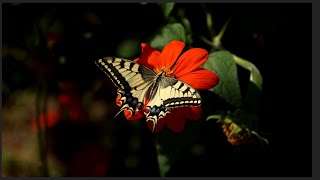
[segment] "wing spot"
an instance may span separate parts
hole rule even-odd
[[[140,65],[135,64],[134,65],[131,70],[135,72],[138,72],[139,66]]]
[[[120,62],[123,61],[119,58],[115,58],[114,62]]]
[[[124,68],[125,66],[128,70],[130,68],[130,64],[132,63],[128,62],[124,62]]]

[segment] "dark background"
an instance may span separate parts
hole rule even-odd
[[[263,85],[261,105],[259,113],[259,129],[260,135],[268,139],[270,144],[267,150],[255,149],[251,147],[244,147],[239,154],[234,154],[234,149],[221,138],[221,131],[214,123],[206,122],[197,143],[204,144],[208,150],[202,156],[195,156],[190,153],[183,154],[175,167],[169,172],[169,176],[311,176],[311,95],[310,91],[311,81],[311,4],[246,4],[217,4],[206,4],[212,14],[215,30],[218,31],[230,16],[232,19],[222,41],[224,48],[254,63],[261,72],[264,80]],[[33,31],[33,23],[41,17],[48,14],[60,20],[63,26],[63,34],[58,43],[54,46],[50,55],[54,59],[64,56],[67,60],[65,64],[58,64],[47,78],[50,94],[59,94],[61,90],[57,87],[56,82],[72,82],[76,84],[80,92],[87,91],[96,79],[107,79],[92,62],[100,57],[117,55],[117,47],[121,41],[135,36],[142,42],[146,42],[160,26],[166,23],[161,15],[161,11],[156,4],[71,4],[7,4],[3,4],[3,45],[26,48],[24,41]],[[104,168],[108,169],[104,176],[159,176],[156,164],[154,162],[155,154],[152,144],[152,135],[142,124],[139,132],[132,132],[130,123],[122,117],[113,124],[112,136],[113,148],[111,148]],[[105,128],[96,124],[75,125],[63,122],[52,128],[53,154],[67,165],[69,161],[68,157],[84,142],[93,142],[105,133]],[[11,56],[5,56],[3,60],[3,83],[10,87],[10,91],[3,92],[3,107],[9,101],[11,92],[29,87],[36,86],[39,75],[26,68],[24,64],[16,60]],[[184,7],[192,27],[194,46],[209,49],[198,37],[202,35],[208,37],[204,12],[200,4],[176,4],[175,8]],[[141,149],[135,153],[141,162],[134,168],[127,168],[124,164],[124,157],[131,153],[128,143],[133,134],[141,140]],[[99,99],[103,99],[108,102],[114,102],[115,94],[112,85],[106,83],[94,96]],[[239,68],[240,80],[240,85],[246,87],[247,72]],[[87,17],[88,13],[95,13],[102,23],[95,24],[90,22]],[[92,32],[93,37],[87,40],[81,36],[86,32]],[[22,80],[13,80],[14,74],[22,75]],[[33,51],[34,48],[29,48],[31,52],[41,53],[46,50]],[[78,174],[70,170],[69,176]],[[140,56],[138,51],[133,57]],[[12,173],[12,177],[20,175]]]

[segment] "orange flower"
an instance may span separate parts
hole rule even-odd
[[[142,52],[141,57],[134,60],[134,61],[147,67],[157,73],[164,71],[166,72],[166,76],[172,77],[184,82],[198,90],[204,90],[214,88],[219,82],[219,77],[214,73],[208,70],[199,67],[205,63],[208,58],[208,53],[206,50],[199,48],[193,48],[180,55],[185,46],[186,45],[182,42],[174,40],[165,46],[161,53],[144,43],[141,44],[142,48]],[[186,119],[193,120],[197,120],[201,118],[201,107],[181,107],[172,109],[172,111],[163,118],[159,120],[154,132],[158,132],[166,125],[175,132],[179,132],[183,130]],[[128,120],[136,120],[144,117],[143,111],[138,111],[133,117],[130,111],[124,109],[124,114]],[[152,131],[153,127],[153,122],[147,121],[148,126]],[[117,106],[121,106],[121,102],[119,102],[120,96],[119,94],[116,100]],[[170,69],[173,64],[175,66],[172,70]],[[147,105],[148,102],[144,103]]]

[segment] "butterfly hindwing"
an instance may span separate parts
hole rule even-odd
[[[153,80],[156,75],[153,71],[144,66],[134,62],[133,61],[120,58],[109,57],[105,57],[96,61],[97,66],[105,72],[119,90],[118,93],[120,96],[121,110],[126,109],[131,111],[133,116],[144,104],[146,100],[147,94],[149,88],[152,84]]]
[[[193,88],[187,84],[183,82],[173,78],[167,77],[163,77],[155,86],[150,98],[151,99],[148,104],[147,107],[149,111],[146,115],[147,119],[153,121],[154,129],[159,119],[165,117],[169,113],[172,108],[187,106],[191,107],[194,106],[201,106],[201,97],[198,91]]]

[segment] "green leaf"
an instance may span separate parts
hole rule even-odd
[[[140,40],[136,38],[128,38],[130,39],[126,39],[120,42],[116,50],[116,52],[117,56],[129,59],[133,58],[136,55],[140,52]]]
[[[160,29],[159,33],[158,33],[154,36],[150,42],[150,46],[156,49],[160,50],[164,48],[167,44],[173,40],[178,40],[184,42],[186,42],[186,36],[184,27],[179,23],[175,23],[173,24],[168,24]]]
[[[227,51],[218,51],[220,52],[211,53],[207,61],[203,66],[203,68],[205,68],[214,72],[219,76],[220,80],[219,84],[211,90],[223,99],[229,103],[237,107],[238,107],[242,105],[242,100],[239,83],[238,79],[237,70],[236,64],[231,53]]]
[[[256,66],[250,62],[246,60],[235,55],[233,55],[234,59],[237,64],[238,65],[250,71],[250,76],[248,88],[246,95],[244,99],[244,103],[247,109],[253,112],[257,112],[259,106],[258,106],[260,99],[262,86],[263,80],[262,76],[260,72]]]
[[[162,9],[164,17],[165,17],[167,20],[172,11],[174,7],[174,4],[176,3],[171,2],[169,3],[161,3],[159,4]]]
[[[259,89],[263,89],[262,88],[263,79],[260,72],[256,66],[250,62],[246,60],[235,55],[233,55],[235,62],[240,66],[250,71],[250,81],[254,83]]]
[[[187,18],[183,18],[181,21],[183,26],[184,26],[186,37],[186,42],[187,44],[191,44],[193,43],[192,38],[192,31],[190,22]]]
[[[169,172],[171,167],[175,166],[175,162],[180,158],[183,153],[184,155],[184,151],[189,151],[194,142],[198,136],[197,135],[199,134],[201,126],[201,121],[190,121],[186,122],[185,128],[182,132],[178,133],[175,133],[166,127],[160,132],[162,133],[157,134],[156,140],[157,144],[157,154],[160,173],[162,177],[166,176],[168,172]]]

